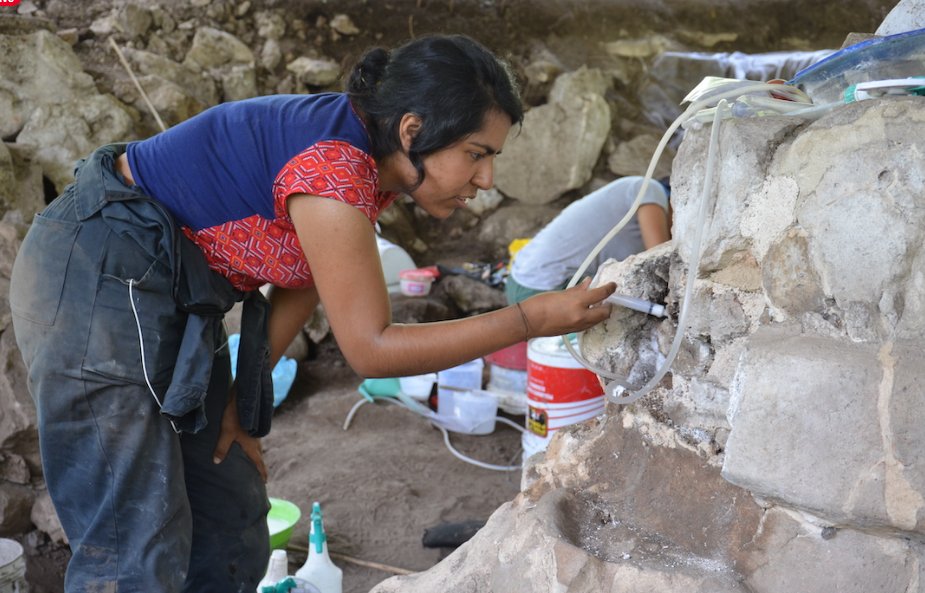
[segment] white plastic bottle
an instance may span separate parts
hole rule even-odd
[[[263,587],[274,586],[288,576],[288,559],[286,550],[282,549],[276,549],[272,551],[267,572],[256,588],[256,593],[262,593]]]
[[[305,563],[295,574],[296,578],[304,580],[318,588],[321,593],[342,593],[342,570],[335,565],[330,559],[323,525],[321,508],[319,502],[314,502],[311,517],[312,522],[309,537],[309,547],[308,556]]]

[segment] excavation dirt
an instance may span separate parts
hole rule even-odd
[[[345,365],[337,352],[329,350],[310,362],[302,363],[296,383],[275,416],[273,430],[264,440],[265,456],[269,471],[268,494],[291,501],[299,506],[304,514],[294,530],[291,549],[307,544],[308,518],[313,500],[321,503],[331,551],[366,561],[414,571],[426,570],[452,550],[422,547],[423,531],[445,522],[484,520],[501,504],[513,498],[519,490],[520,472],[500,472],[480,468],[455,458],[443,443],[443,435],[425,420],[400,407],[383,403],[361,405],[347,430],[342,429],[349,410],[362,398],[356,390],[362,380]],[[483,436],[452,435],[451,443],[463,454],[492,464],[520,463],[520,433],[499,423],[494,433]],[[344,593],[362,593],[395,573],[366,567],[335,557],[344,572]],[[290,566],[293,572],[304,559],[304,551],[289,549]]]

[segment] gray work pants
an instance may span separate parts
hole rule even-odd
[[[115,233],[99,214],[81,220],[74,209],[80,193],[75,183],[34,220],[14,264],[10,296],[15,335],[28,370],[29,388],[37,407],[40,443],[45,480],[73,553],[66,575],[65,591],[253,592],[266,567],[270,547],[265,516],[269,507],[264,485],[254,465],[236,444],[222,464],[211,461],[229,391],[230,367],[227,348],[217,352],[205,403],[207,426],[195,434],[175,432],[152,393],[162,394],[172,376],[187,315],[178,310],[171,293],[172,275],[163,262],[139,248],[138,239]],[[123,182],[108,165],[91,173],[100,176],[99,192]]]

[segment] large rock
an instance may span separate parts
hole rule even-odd
[[[751,336],[734,387],[730,416],[732,431],[726,446],[723,477],[765,498],[811,512],[831,523],[908,535],[925,533],[925,473],[915,470],[915,461],[925,454],[925,443],[919,438],[925,414],[918,397],[925,386],[925,357],[918,342],[875,346],[812,336],[792,336],[784,328],[759,331]]]
[[[51,31],[40,29],[26,35],[0,34],[0,137],[7,139],[15,136],[24,126],[33,112],[42,105],[55,104],[66,104],[79,99],[98,94],[93,79],[83,71],[82,65],[70,46]]]
[[[111,96],[99,94],[92,78],[84,72],[80,62],[69,45],[51,32],[40,29],[25,35],[0,35],[0,136],[7,138],[15,137],[17,143],[30,153],[33,162],[38,164],[59,192],[72,180],[74,162],[99,145],[118,140],[126,140],[132,135],[133,121],[125,106]],[[41,185],[30,180],[23,189],[26,196],[43,192]],[[27,168],[18,174],[19,180],[31,174]]]
[[[27,122],[17,138],[18,142],[33,150],[35,161],[41,164],[46,176],[52,181],[59,193],[73,180],[74,164],[100,145],[116,141],[124,141],[130,139],[133,133],[134,123],[132,116],[122,104],[112,96],[96,94],[73,99],[70,103],[40,105],[31,113]]]
[[[191,47],[183,61],[183,65],[194,71],[205,71],[222,85],[223,100],[230,101],[256,96],[258,92],[256,81],[256,63],[253,51],[243,42],[232,34],[210,27],[201,27],[196,32]]]
[[[219,102],[219,94],[215,80],[201,71],[197,71],[163,56],[152,52],[125,48],[124,54],[139,76],[139,80],[163,118],[171,125],[185,120],[206,108]],[[139,97],[135,104],[139,110],[146,109]],[[130,91],[137,95],[133,87]]]
[[[925,1],[921,0],[900,0],[883,21],[876,31],[877,35],[885,36],[925,28]]]
[[[925,548],[922,544],[907,540],[883,538],[857,531],[817,525],[807,521],[798,514],[779,509],[770,509],[763,520],[763,528],[757,535],[743,563],[749,575],[745,581],[750,590],[762,593],[866,593],[875,591],[885,593],[922,592],[922,567],[925,562]]]
[[[497,160],[494,179],[496,187],[505,194],[527,204],[547,204],[570,190],[580,187],[590,180],[592,173],[610,129],[610,109],[605,99],[595,91],[569,95],[559,102],[550,103],[529,110],[526,114],[521,128],[515,128],[504,149],[504,157]]]
[[[499,508],[475,537],[434,568],[422,574],[390,579],[373,589],[373,593],[449,591],[548,593],[566,590],[573,593],[649,591],[670,591],[728,593],[746,591],[735,568],[740,548],[753,539],[762,511],[740,490],[722,481],[718,472],[675,436],[659,433],[651,420],[626,418],[612,418],[599,423],[592,422],[561,432],[551,443],[544,460],[534,467],[527,488],[514,501]],[[654,428],[646,437],[635,424]],[[666,494],[683,490],[684,497],[673,498]]]

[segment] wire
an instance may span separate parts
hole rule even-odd
[[[135,305],[133,295],[133,288],[134,280],[129,278],[128,283],[130,304],[136,324],[139,340],[140,352],[143,374],[146,384],[156,403],[157,403],[158,409],[162,411],[162,403],[155,391],[149,379],[146,364],[145,350],[142,331],[138,314]],[[178,434],[181,432],[173,421],[168,419],[174,431]]]

